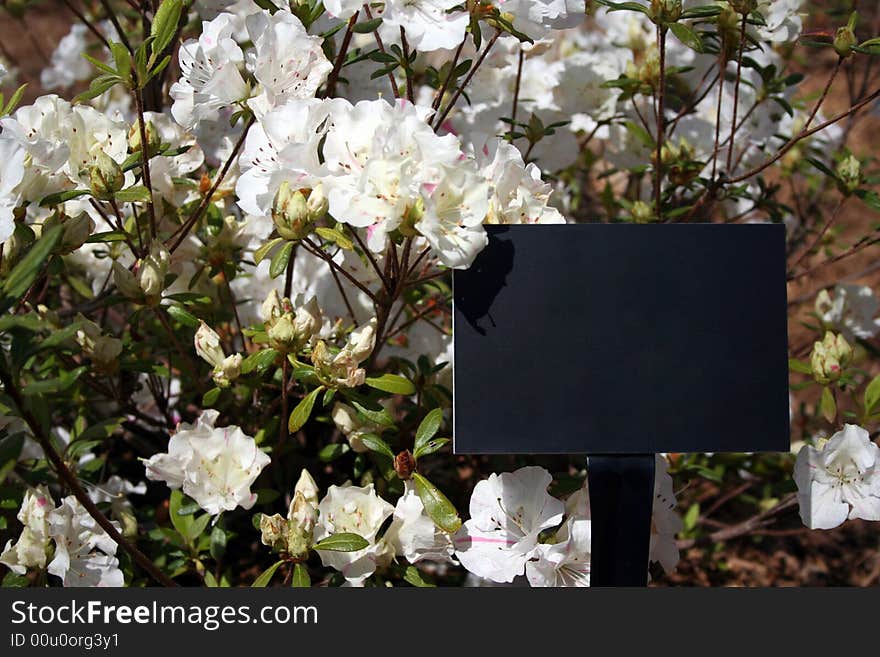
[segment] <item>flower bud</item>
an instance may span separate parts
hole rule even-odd
[[[96,198],[103,199],[112,198],[115,193],[121,190],[124,184],[124,174],[119,164],[103,151],[99,150],[96,155],[94,162],[88,171],[91,191]]]
[[[300,476],[294,489],[295,494],[300,493],[306,501],[316,508],[317,508],[319,500],[318,501],[319,490],[313,478],[306,469],[302,469]]]
[[[144,127],[148,146],[147,155],[151,157],[158,153],[161,148],[161,136],[152,121],[146,121]],[[133,153],[141,151],[141,135],[139,123],[133,123],[128,134],[128,141],[129,151]]]
[[[170,263],[170,254],[166,248],[160,244],[155,243],[149,254],[142,260],[139,275],[139,284],[145,296],[155,298],[160,295],[165,286],[164,282]]]
[[[305,556],[311,546],[313,537],[313,530],[317,521],[317,507],[311,504],[301,492],[296,492],[288,512],[288,524],[287,551],[294,558]]]
[[[284,313],[270,325],[267,331],[267,336],[272,347],[280,351],[285,353],[295,348],[298,342],[298,336],[292,313]]]
[[[272,289],[267,296],[261,306],[261,316],[266,323],[273,321],[282,315],[284,311],[281,297],[276,289]]]
[[[227,387],[240,376],[243,358],[241,354],[236,353],[224,358],[220,364],[216,366],[212,374],[212,378],[217,386],[223,388]]]
[[[362,420],[358,415],[356,409],[342,402],[336,402],[331,413],[331,418],[336,426],[347,439],[352,450],[357,453],[365,453],[369,450],[362,440],[365,435],[378,432],[380,427],[372,422]]]
[[[375,317],[366,324],[351,333],[348,343],[344,349],[357,364],[361,363],[371,354],[375,346],[377,321]]]
[[[298,337],[301,341],[306,342],[319,332],[322,321],[322,314],[314,295],[306,304],[297,308],[294,315],[294,327]]]
[[[823,385],[838,380],[852,358],[852,349],[843,336],[828,331],[821,342],[815,342],[811,356],[811,367],[814,378],[817,382]]]
[[[130,299],[137,301],[143,301],[143,293],[139,284],[134,274],[117,261],[114,261],[112,266],[114,283],[121,293]]]
[[[307,206],[309,218],[312,222],[316,222],[324,218],[329,209],[329,201],[324,191],[323,184],[319,183],[316,187],[312,189],[308,197]]]
[[[123,345],[122,341],[116,338],[108,336],[103,336],[100,327],[80,314],[76,317],[80,325],[74,337],[86,357],[90,358],[96,367],[104,372],[111,373],[115,371],[118,365],[118,358],[122,351]]]
[[[275,514],[271,516],[263,514],[260,519],[261,541],[264,545],[271,547],[275,552],[286,552],[287,548],[287,521],[279,514]]]
[[[409,480],[415,469],[416,463],[412,453],[408,450],[404,450],[396,455],[393,464],[394,469],[399,478],[403,480]]]
[[[862,181],[860,161],[851,154],[850,154],[840,162],[837,167],[837,172],[842,188],[842,192],[849,197],[860,185]]]
[[[283,238],[291,241],[298,240],[307,235],[311,222],[308,204],[304,190],[293,190],[288,181],[283,181],[275,197],[272,212],[272,217],[279,235]]]
[[[651,18],[654,23],[661,24],[674,23],[680,19],[682,12],[682,0],[651,0],[651,7],[650,12]]]
[[[194,338],[194,343],[197,354],[204,360],[214,367],[219,367],[223,362],[225,358],[225,354],[221,345],[219,335],[204,322],[202,321],[199,328],[196,332]]]
[[[833,48],[840,58],[848,58],[852,53],[852,49],[859,43],[852,27],[848,25],[838,29],[833,40]]]
[[[632,222],[640,224],[647,224],[654,220],[655,216],[655,213],[652,205],[643,201],[637,201],[632,205],[631,212]]]

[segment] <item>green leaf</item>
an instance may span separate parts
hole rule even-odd
[[[424,456],[437,452],[444,446],[450,442],[450,438],[433,438],[414,450],[413,454],[414,458],[418,459]]]
[[[350,451],[350,446],[346,443],[333,443],[326,446],[319,451],[318,456],[319,460],[326,463],[333,461]]]
[[[696,503],[689,507],[682,520],[685,531],[689,531],[695,528],[700,515],[700,505]]]
[[[366,447],[372,451],[385,455],[393,459],[395,458],[395,454],[384,440],[375,434],[366,434],[362,437],[362,441]]]
[[[86,240],[86,243],[108,243],[124,241],[127,237],[125,233],[120,231],[104,231],[106,232],[95,233]]]
[[[436,585],[424,579],[423,574],[414,566],[410,565],[406,567],[404,574],[404,580],[412,585],[416,587],[425,587],[427,588],[436,587]]]
[[[353,250],[353,243],[343,234],[341,230],[324,227],[318,227],[315,230],[318,235],[324,239],[333,243],[345,250]]]
[[[864,393],[864,399],[865,413],[868,414],[872,413],[880,400],[880,375],[877,375],[867,386]]]
[[[598,4],[604,5],[609,8],[609,13],[615,11],[636,11],[649,16],[650,12],[649,7],[648,7],[637,2],[613,2],[609,0],[597,0]]]
[[[252,585],[252,587],[259,588],[267,587],[275,573],[284,561],[278,561],[266,570],[256,579]]]
[[[215,404],[221,393],[222,389],[218,387],[214,387],[203,394],[202,403],[203,407],[211,407]]]
[[[165,307],[165,309],[171,317],[183,325],[195,328],[200,327],[200,320],[186,310],[180,305],[173,304]]]
[[[683,19],[693,19],[714,17],[721,13],[722,7],[718,5],[706,5],[702,6],[694,7],[683,12],[680,18]]]
[[[820,411],[823,417],[830,423],[834,423],[837,413],[836,401],[833,393],[830,387],[826,386],[823,389],[820,404]]]
[[[152,36],[150,66],[154,63],[156,59],[170,43],[176,32],[183,6],[182,0],[163,0],[155,14],[152,22],[150,35]]]
[[[217,523],[212,530],[210,538],[210,555],[216,560],[221,559],[225,554],[227,542],[227,536],[225,531]]]
[[[75,102],[80,102],[94,98],[101,95],[121,81],[117,76],[102,76],[92,81],[89,88],[80,94],[75,98]]]
[[[443,411],[439,408],[435,408],[427,414],[420,424],[416,432],[414,446],[414,453],[418,452],[428,441],[436,435],[443,421]]]
[[[426,512],[438,528],[450,534],[456,532],[461,526],[461,520],[454,506],[442,492],[421,474],[413,473],[412,478],[415,484],[416,492],[423,504]]]
[[[139,185],[118,191],[114,196],[117,201],[125,203],[130,202],[148,202],[152,200],[152,196],[149,190],[145,187]]]
[[[10,307],[21,299],[36,278],[44,263],[62,236],[63,226],[57,225],[48,230],[31,248],[25,256],[19,261],[6,278],[0,289],[3,297],[0,307],[0,313],[5,313]]]
[[[790,371],[806,374],[812,374],[812,369],[810,365],[804,362],[797,359],[791,358],[788,362]]]
[[[69,388],[89,367],[82,366],[73,370],[61,373],[58,377],[29,383],[22,389],[22,394],[26,396],[40,395],[61,392]]]
[[[284,242],[283,238],[278,237],[267,242],[254,251],[254,262],[258,265],[268,254],[273,248],[282,242]]]
[[[357,23],[353,26],[352,31],[356,33],[365,34],[374,32],[382,24],[383,20],[380,16],[363,22]]]
[[[399,375],[385,374],[378,378],[372,377],[365,380],[366,384],[371,387],[386,392],[396,394],[409,395],[416,392],[415,386],[407,379]]]
[[[67,190],[69,191],[60,192],[48,195],[39,202],[41,207],[51,207],[65,202],[92,193],[88,190]]]
[[[880,211],[880,194],[872,190],[862,189],[858,189],[853,193],[867,205],[875,211]]]
[[[130,77],[131,67],[131,56],[124,44],[117,42],[111,42],[109,45],[115,66],[115,73],[121,80],[126,80]]]
[[[381,410],[377,411],[369,409],[356,401],[351,401],[357,411],[370,421],[384,427],[394,427],[395,424],[393,419],[385,408],[381,408]]]
[[[682,23],[677,22],[669,24],[669,28],[679,41],[691,49],[701,53],[704,51],[704,46],[698,33],[690,27]]]
[[[346,532],[331,535],[313,545],[313,549],[320,550],[343,552],[354,552],[365,548],[369,546],[369,542],[358,534]]]
[[[289,241],[284,244],[282,248],[274,254],[271,260],[269,271],[270,277],[274,279],[284,272],[288,265],[293,249],[294,243]]]
[[[294,588],[307,588],[311,587],[311,580],[307,569],[303,563],[297,563],[294,568],[294,569],[291,581],[291,586]]]
[[[250,355],[242,361],[241,372],[247,374],[254,371],[261,372],[274,363],[278,353],[275,349],[267,348],[254,353]]]
[[[296,432],[307,422],[311,414],[317,396],[323,391],[324,387],[319,386],[303,398],[291,412],[288,423],[288,428],[290,432]]]

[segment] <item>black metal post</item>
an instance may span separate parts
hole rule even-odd
[[[601,587],[622,586],[647,586],[648,562],[655,468],[655,456],[651,454],[588,456],[588,478],[592,526],[591,559],[591,586]]]

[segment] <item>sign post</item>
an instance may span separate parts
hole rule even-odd
[[[654,454],[664,452],[786,451],[789,443],[785,233],[783,225],[670,224],[666,225],[580,224],[488,226],[489,244],[468,270],[454,271],[454,381],[453,436],[455,453],[588,454],[592,525],[591,585],[646,585],[654,477]]]

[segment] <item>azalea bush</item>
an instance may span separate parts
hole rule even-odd
[[[592,222],[773,222],[787,225],[790,291],[793,446],[791,454],[658,454],[651,541],[651,578],[668,582],[685,547],[722,568],[725,543],[759,539],[774,522],[797,534],[880,517],[880,380],[876,375],[880,302],[851,267],[880,240],[876,161],[851,140],[878,97],[878,9],[860,16],[847,1],[824,3],[823,24],[804,23],[809,6],[800,0],[503,1],[197,0],[63,0],[72,22],[28,87],[19,85],[22,63],[6,52],[0,64],[0,383],[0,561],[7,586],[418,586],[526,582],[534,586],[589,585],[591,533],[584,455],[463,457],[451,454],[451,270],[468,268],[487,242],[484,224]],[[21,26],[55,5],[22,0],[5,4],[7,26]],[[562,317],[557,344],[535,346],[534,359],[545,348],[565,349],[566,326]]]

